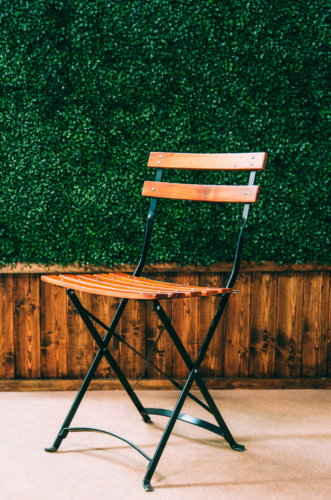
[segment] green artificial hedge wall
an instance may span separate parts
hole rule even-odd
[[[137,1],[79,0],[0,0],[0,101],[1,166],[0,187],[0,263],[28,262],[45,263],[135,263],[139,258],[149,201],[140,195],[144,179],[152,179],[155,173],[146,167],[150,150],[205,153],[265,151],[269,153],[266,171],[258,176],[262,190],[259,204],[253,208],[247,234],[244,259],[259,261],[298,262],[309,261],[330,262],[331,187],[330,140],[331,73],[330,0],[243,1],[239,0],[141,0]],[[232,259],[242,207],[162,200],[159,205],[149,261],[209,263]],[[201,183],[245,183],[249,174],[178,172],[166,172],[165,180]]]

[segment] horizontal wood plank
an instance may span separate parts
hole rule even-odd
[[[294,272],[286,273],[239,273],[235,288],[239,290],[239,295],[232,295],[221,323],[201,368],[201,373],[205,378],[225,376],[229,378],[289,378],[303,377],[312,379],[328,376],[326,368],[330,363],[326,348],[330,341],[330,272]],[[12,286],[2,288],[2,338],[0,342],[1,378],[44,378],[83,379],[97,350],[95,343],[79,318],[67,304],[65,290],[43,283],[40,291],[40,276],[30,274],[9,276],[2,279],[14,283],[12,299]],[[166,310],[190,354],[194,359],[220,299],[216,297],[198,297],[163,301],[169,306]],[[120,323],[118,332],[143,355],[162,328],[149,303],[129,301],[128,307]],[[169,282],[166,287],[216,288],[225,284],[226,280],[221,279],[221,273],[210,274],[194,272],[152,275],[144,272],[145,278],[155,278]],[[154,359],[155,364],[176,379],[188,374],[178,357],[169,337],[165,331],[161,338]],[[115,311],[107,311],[114,301],[114,308],[120,299],[78,292],[84,306],[108,325]],[[134,379],[138,374],[143,362],[114,337],[110,349],[128,377]],[[97,378],[112,378],[108,363],[104,361],[100,366]],[[9,334],[9,346],[12,341],[11,324],[13,310],[14,318],[15,345],[8,349],[6,335]],[[162,377],[152,367],[144,374],[148,378]],[[125,277],[121,274],[122,283],[137,281],[129,275]],[[8,351],[10,355],[11,370],[7,370]]]
[[[151,152],[149,158],[148,167],[160,168],[177,169],[204,170],[212,170],[216,171],[227,170],[264,170],[267,157],[267,153],[235,153],[213,154],[172,153],[162,152]]]
[[[150,181],[145,181],[144,184],[142,194],[144,196],[157,198],[187,200],[203,202],[220,203],[257,203],[260,189],[260,186],[233,186],[186,184],[169,183]]]

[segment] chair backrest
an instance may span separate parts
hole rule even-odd
[[[232,288],[239,270],[244,238],[244,230],[248,219],[250,204],[258,201],[260,187],[255,185],[256,171],[264,170],[268,154],[262,152],[254,153],[208,154],[174,153],[161,152],[151,152],[147,166],[157,169],[155,181],[145,181],[143,188],[142,195],[152,198],[147,222],[144,245],[140,261],[134,274],[139,275],[145,263],[153,225],[157,200],[161,198],[220,203],[245,203],[242,218],[242,225],[238,240],[233,269],[227,287]],[[243,186],[181,184],[161,182],[163,169],[205,170],[214,171],[250,171],[248,184]]]
[[[267,156],[266,153],[211,154],[196,154],[152,152],[149,158],[148,166],[153,168],[162,169],[209,170],[216,171],[227,170],[225,171],[245,170],[253,172],[260,170],[264,170]],[[256,203],[258,199],[260,188],[254,185],[255,175],[254,180],[250,180],[249,184],[245,186],[196,185],[188,184],[179,184],[147,181],[144,183],[142,195],[150,197],[211,202],[242,203]]]

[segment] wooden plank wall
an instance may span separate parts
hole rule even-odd
[[[247,272],[239,274],[235,287],[241,293],[231,296],[223,318],[218,327],[209,351],[201,367],[202,375],[207,378],[286,378],[303,377],[310,378],[331,376],[330,335],[331,310],[330,305],[330,271],[294,272]],[[0,274],[0,379],[80,379],[84,377],[97,350],[95,343],[68,299],[64,289],[40,281],[40,274]],[[210,323],[220,298],[213,297],[162,301],[163,306],[191,356],[195,357]],[[152,302],[130,301],[116,331],[144,355],[163,328],[152,308]],[[154,279],[205,286],[224,286],[229,273],[223,272],[158,272],[145,275]],[[152,362],[172,377],[181,378],[187,376],[187,370],[167,334],[163,332]],[[119,299],[78,293],[83,305],[108,325],[118,305]],[[127,377],[136,379],[144,362],[114,338],[109,348]],[[104,359],[97,370],[97,379],[113,378],[114,375]],[[154,368],[149,365],[145,378],[163,378]],[[96,325],[101,334],[102,329]]]

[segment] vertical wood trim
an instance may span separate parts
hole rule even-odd
[[[69,298],[68,303],[68,332],[69,336],[68,359],[68,378],[84,378],[93,360],[95,353],[94,340],[71,301]],[[92,294],[77,291],[76,294],[83,307],[90,311],[92,310]]]
[[[111,321],[111,301],[111,297],[99,295],[92,295],[92,308],[91,313],[95,316],[108,326]],[[111,370],[109,365],[105,357],[103,357],[96,371],[95,376],[97,378],[109,378]],[[106,331],[99,325],[96,322],[92,321],[96,329],[102,338],[104,338]],[[99,349],[97,343],[93,340],[95,355]]]
[[[234,287],[240,291],[239,295],[231,294],[226,310],[226,330],[225,353],[225,366],[224,375],[227,377],[245,377],[249,376],[249,363],[250,325],[250,309],[251,287],[251,274],[247,274],[239,273]]]
[[[192,298],[174,299],[172,302],[173,325],[184,346],[192,360],[196,358],[198,350],[198,330],[199,302],[197,297]],[[193,287],[198,286],[199,281],[198,273],[193,273],[189,274],[183,273],[176,273],[174,283],[189,285]],[[175,370],[174,377],[186,378],[189,372],[184,362],[176,349],[175,350]]]
[[[153,309],[153,301],[146,301],[146,352],[149,352],[161,331],[162,333],[155,350],[152,360],[154,364],[169,376],[174,375],[174,360],[175,350],[174,345],[168,333]],[[173,282],[173,275],[169,273],[149,273],[148,278],[155,280],[169,282]],[[161,300],[160,303],[171,323],[172,323],[172,300]],[[146,373],[146,378],[154,378],[161,379],[165,377],[149,364]]]
[[[276,376],[283,377],[299,377],[301,373],[302,343],[303,327],[303,313],[304,291],[303,285],[304,277],[304,273],[296,273],[286,272],[278,274],[278,292],[277,315],[277,336],[276,359]]]
[[[146,356],[146,301],[133,300],[132,303],[132,316],[131,339],[130,343],[136,350]],[[138,378],[144,363],[143,359],[132,351],[131,352],[131,372],[130,377],[134,379]]]
[[[146,301],[129,300],[120,321],[120,334],[125,340],[129,344],[144,355],[146,354]],[[131,378],[137,378],[141,370],[144,363],[144,360],[137,355],[130,349],[126,346],[120,343],[120,366],[125,376]]]
[[[40,277],[36,274],[24,274],[20,275],[14,275],[13,282],[14,329],[15,349],[15,355],[16,361],[15,365],[17,378],[40,378],[41,374],[40,335]]]
[[[12,299],[13,279],[12,275],[4,274],[0,276],[0,379],[10,379],[15,378],[14,335]]]
[[[41,302],[40,318],[41,352],[41,374],[43,378],[67,378],[68,374],[68,307],[66,290],[60,287],[53,286],[41,281],[40,280]]]
[[[327,371],[327,351],[328,343],[326,306],[329,301],[329,281],[327,276],[322,272],[310,272],[305,274],[304,287],[303,331],[302,354],[302,375],[310,377],[322,377],[326,375]]]
[[[328,340],[327,359],[327,376],[330,377],[331,375],[331,272],[327,272],[325,278],[325,280],[329,283],[327,284],[329,291],[329,296],[328,301],[326,295],[324,296],[323,305],[323,311],[325,310],[324,314],[327,318],[327,325],[326,327]]]
[[[225,328],[224,313],[215,332],[205,357],[202,363],[199,371],[202,376],[207,378],[214,377],[222,377],[224,374],[224,354]],[[198,336],[199,346],[200,348],[207,333],[220,301],[219,297],[212,296],[208,297],[200,297],[199,301]],[[210,287],[226,287],[226,273],[199,273],[199,286]]]
[[[258,378],[266,378],[273,377],[275,373],[276,341],[277,295],[277,278],[276,274],[256,272],[252,273],[251,290],[251,330],[250,353],[250,376]]]
[[[99,295],[92,295],[92,314],[98,318],[109,327],[120,302],[120,299],[117,298]],[[114,378],[115,375],[105,357],[103,357],[96,372],[95,377],[98,378]],[[108,347],[108,348],[119,365],[120,363],[120,356],[119,341],[113,336]],[[94,322],[93,323],[102,339],[106,335],[106,331],[101,326]],[[98,343],[94,342],[94,349],[95,353],[99,350]],[[118,326],[115,331],[117,333],[120,331]]]
[[[132,323],[132,300],[129,300],[121,317],[119,324],[120,335],[122,336],[127,343],[131,344]],[[120,363],[120,367],[126,377],[130,377],[131,375],[132,351],[126,346],[119,342],[119,350],[120,358],[119,356]]]

